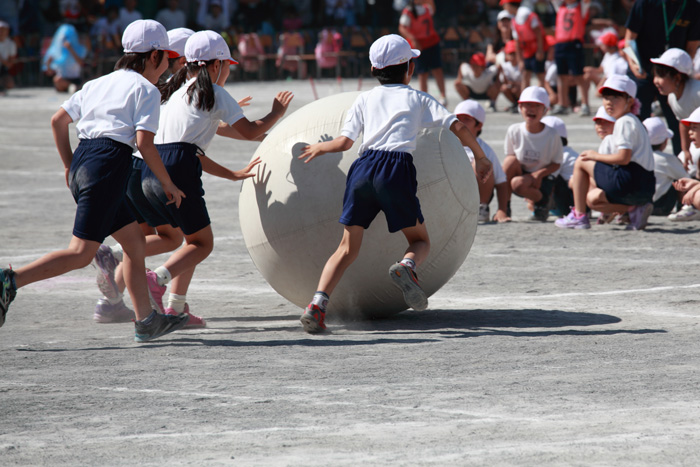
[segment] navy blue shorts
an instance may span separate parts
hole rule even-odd
[[[545,73],[545,60],[537,60],[535,55],[531,56],[533,57],[523,59],[524,65],[525,70],[531,71],[537,73]]]
[[[584,62],[584,54],[583,47],[580,41],[573,41],[555,44],[555,61],[558,75],[567,75],[578,76],[583,74]]]
[[[69,172],[69,187],[77,205],[73,231],[75,237],[102,243],[106,237],[135,221],[134,217],[126,202],[126,189],[130,173],[132,148],[125,144],[106,138],[81,140],[73,155],[71,166]]]
[[[140,158],[133,155],[131,173],[127,188],[127,202],[134,216],[139,224],[145,223],[153,227],[169,224],[168,220],[164,217],[155,209],[152,206],[144,194],[142,186],[142,168],[147,164]]]
[[[622,166],[612,165],[601,162],[596,162],[594,169],[594,177],[597,187],[604,191],[609,203],[633,206],[641,205],[652,202],[653,196],[655,192],[655,177],[653,171],[647,171],[635,162],[631,162],[627,165]]]
[[[421,54],[418,58],[414,59],[415,67],[414,73],[417,75],[425,73],[435,69],[442,68],[441,50],[439,42],[438,44],[421,51]]]
[[[374,150],[366,150],[351,166],[347,178],[340,223],[349,226],[363,226],[366,230],[380,211],[384,211],[390,233],[424,222],[417,196],[417,179],[412,157],[409,153]]]
[[[142,186],[143,192],[153,208],[173,227],[179,227],[185,235],[191,235],[210,225],[210,220],[204,199],[204,192],[201,180],[202,170],[200,159],[197,155],[199,149],[196,145],[188,143],[172,143],[168,144],[155,145],[172,181],[186,196],[182,201],[178,209],[174,204],[167,204],[168,200],[160,183],[148,166],[144,164],[142,171]]]

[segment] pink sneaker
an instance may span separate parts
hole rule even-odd
[[[102,244],[97,251],[93,263],[97,269],[97,284],[99,289],[104,296],[110,299],[115,299],[120,296],[120,291],[116,283],[114,275],[115,270],[119,262],[114,256],[109,246]]]
[[[588,217],[585,213],[580,217],[576,217],[574,208],[570,213],[565,217],[555,220],[555,224],[557,227],[571,229],[590,229],[590,222]]]
[[[188,304],[185,304],[185,308],[183,313],[189,316],[188,320],[184,327],[185,328],[201,328],[206,327],[206,323],[204,319],[190,313]],[[169,307],[164,310],[164,314],[168,315],[172,315],[176,316],[181,314]]]
[[[154,271],[148,270],[146,273],[147,282],[149,291],[149,297],[153,308],[160,313],[164,313],[164,306],[163,308],[162,298],[166,290],[166,286],[159,286],[157,279],[157,275]]]
[[[314,334],[323,332],[327,329],[325,323],[325,311],[317,305],[309,304],[300,319],[304,329],[308,333]]]

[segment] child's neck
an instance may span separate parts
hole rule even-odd
[[[530,122],[525,122],[526,126],[526,130],[531,133],[539,133],[544,130],[544,129],[546,125],[540,121],[534,121]]]
[[[683,94],[685,85],[685,84],[686,83],[680,82],[678,86],[676,91],[673,93],[675,94],[677,98],[681,98]]]

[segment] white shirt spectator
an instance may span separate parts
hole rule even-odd
[[[475,76],[472,66],[467,62],[461,64],[460,69],[462,81],[472,92],[479,94],[484,94],[493,83],[497,75],[498,71],[495,65],[485,68],[481,75],[478,77]]]
[[[674,181],[682,178],[686,178],[689,176],[682,164],[679,158],[671,154],[664,153],[660,151],[653,151],[654,163],[654,171],[656,183],[655,193],[653,197],[654,202],[663,196],[669,189]]]
[[[668,96],[668,103],[674,114],[679,121],[688,118],[692,112],[700,106],[700,80],[690,79],[685,84],[682,96],[679,99],[675,94],[671,93]]]
[[[484,152],[489,161],[492,163],[494,179],[496,185],[507,182],[507,178],[498,158],[494,150],[484,140],[479,137],[476,137],[477,142]],[[464,146],[465,151],[472,163],[474,162],[474,154],[470,147]]]
[[[547,166],[552,163],[562,164],[563,155],[561,138],[554,128],[544,125],[544,129],[538,133],[531,133],[527,130],[524,122],[511,125],[508,129],[504,143],[504,149],[505,155],[515,155],[517,159],[521,164],[524,171],[531,173]]]

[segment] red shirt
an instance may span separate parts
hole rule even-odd
[[[416,49],[423,50],[433,46],[440,42],[440,38],[434,27],[431,8],[424,7],[421,15],[415,17],[409,8],[405,8],[402,13],[410,19],[410,24],[405,25],[416,40],[418,44],[413,43],[409,40],[411,47]]]
[[[581,3],[578,2],[572,5],[562,3],[557,12],[555,27],[555,38],[557,43],[577,41],[583,42],[585,33],[585,26],[589,18],[589,9],[586,9],[586,15],[582,15]]]
[[[537,34],[531,24],[536,19],[539,26],[539,34],[542,38],[543,50],[546,50],[546,43],[541,21],[535,12],[531,12],[524,23],[519,25],[517,21],[512,21],[513,26],[517,34],[519,43],[522,49],[523,57],[526,58],[531,58],[537,53]]]

